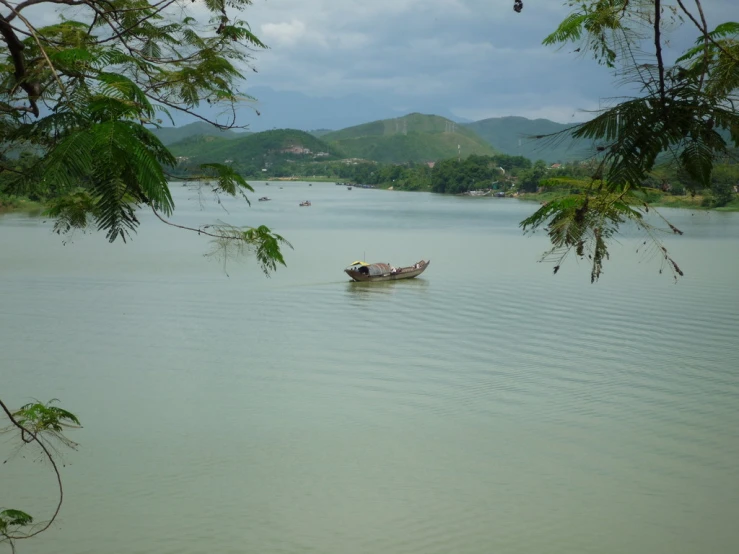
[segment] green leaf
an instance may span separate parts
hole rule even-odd
[[[14,509],[7,509],[0,511],[0,534],[9,526],[25,526],[30,525],[33,521],[32,516],[22,511]]]

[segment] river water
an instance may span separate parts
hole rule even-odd
[[[599,284],[590,285],[588,266],[571,261],[554,277],[551,264],[536,264],[547,243],[543,237],[523,237],[516,224],[537,206],[509,199],[480,199],[345,188],[330,184],[260,183],[253,197],[271,195],[272,202],[205,204],[187,189],[175,184],[178,223],[268,224],[292,242],[285,267],[268,280],[251,261],[226,263],[202,256],[210,248],[204,237],[163,226],[146,213],[133,243],[108,245],[100,234],[78,235],[65,245],[43,219],[14,215],[0,216],[0,397],[13,405],[57,397],[83,421],[84,429],[69,432],[80,450],[62,452],[65,501],[59,520],[48,533],[19,545],[21,553],[88,554],[314,553],[319,554],[575,553],[624,554],[736,553],[739,549],[739,214],[664,211],[686,235],[665,240],[687,275],[675,285],[651,253],[638,252],[641,236],[625,237],[616,246]],[[0,438],[0,504],[48,517],[55,488],[50,468],[5,433]],[[431,267],[417,280],[367,286],[350,283],[341,269],[362,257],[403,266],[430,257]]]

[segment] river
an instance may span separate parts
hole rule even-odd
[[[132,243],[109,245],[101,234],[78,234],[65,244],[43,219],[14,214],[0,217],[0,397],[12,404],[56,398],[81,418],[85,428],[69,432],[80,450],[62,452],[65,504],[51,531],[18,545],[20,554],[189,554],[216,553],[417,554],[581,554],[734,554],[739,548],[739,214],[663,210],[686,235],[664,239],[686,274],[676,285],[636,235],[620,239],[599,283],[590,285],[588,265],[570,260],[555,277],[551,264],[536,263],[547,244],[545,237],[523,237],[517,223],[537,206],[511,199],[470,198],[337,187],[332,183],[258,183],[251,207],[233,200],[202,205],[194,192],[175,184],[176,222],[191,225],[222,220],[241,225],[266,223],[293,243],[285,268],[266,279],[253,262],[222,261],[202,256],[210,248],[204,237],[164,226],[146,213]],[[50,468],[5,433],[0,438],[0,502],[48,518],[55,486]],[[430,268],[417,280],[367,286],[349,282],[342,268],[362,258],[401,265],[431,258]]]

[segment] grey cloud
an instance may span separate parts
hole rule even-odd
[[[257,1],[247,15],[255,30],[263,35],[273,49],[258,55],[257,64],[260,73],[251,79],[251,84],[325,97],[356,93],[370,96],[383,105],[403,106],[412,111],[451,111],[461,117],[473,117],[477,114],[500,113],[549,117],[557,120],[588,117],[578,111],[596,108],[603,98],[629,94],[630,89],[616,86],[612,73],[587,57],[575,55],[569,45],[558,50],[541,45],[542,40],[566,15],[568,9],[561,1],[527,2],[523,14],[514,14],[510,0],[311,0]],[[694,40],[695,33],[686,25],[671,36],[674,53]],[[717,0],[710,8],[709,18],[719,18],[730,0]]]

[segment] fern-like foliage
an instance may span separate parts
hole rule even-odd
[[[58,400],[54,399],[46,403],[37,402],[29,403],[16,410],[11,410],[0,398],[0,412],[9,419],[9,426],[0,429],[0,433],[15,433],[21,436],[21,448],[25,449],[34,446],[40,449],[56,475],[59,493],[56,508],[50,520],[36,526],[33,517],[20,509],[0,508],[0,545],[6,542],[14,553],[16,541],[30,538],[44,531],[50,527],[58,514],[63,500],[63,490],[61,478],[54,454],[58,454],[57,444],[75,449],[77,444],[64,435],[65,431],[81,427],[80,421],[76,415],[56,405]]]
[[[0,509],[0,543],[5,542],[10,542],[12,549],[12,537],[13,537],[33,523],[33,517],[25,512],[17,509]]]
[[[245,96],[236,87],[244,79],[240,68],[250,66],[253,52],[266,47],[239,16],[251,0],[209,0],[196,6],[178,1],[119,0],[102,2],[90,0],[37,0],[0,6],[0,41],[9,48],[0,51],[0,146],[33,152],[39,161],[19,169],[0,163],[0,181],[5,192],[17,194],[32,191],[48,201],[47,215],[56,218],[55,230],[61,234],[95,227],[111,241],[129,239],[139,226],[138,210],[146,206],[167,219],[175,210],[166,171],[177,162],[151,131],[174,109],[197,116],[195,109],[203,102],[221,106],[233,116],[227,121],[214,121],[221,129],[235,125],[233,105]],[[253,191],[241,176],[225,165],[204,164],[198,180],[217,194],[239,195],[248,201],[246,193]],[[260,264],[273,269],[284,262],[279,251],[280,240],[268,230],[253,236],[247,227],[239,240],[256,253]],[[75,10],[54,23],[41,26],[34,21],[48,4],[74,4]],[[272,264],[261,258],[275,255]],[[32,5],[37,12],[25,12]]]
[[[551,45],[575,42],[599,62],[612,67],[621,64],[620,73],[641,85],[641,96],[626,99],[599,113],[590,121],[573,127],[566,132],[579,139],[590,139],[598,153],[596,167],[586,191],[581,195],[563,197],[550,203],[522,222],[522,227],[530,232],[545,228],[554,247],[544,258],[556,260],[555,271],[571,251],[592,261],[591,281],[597,280],[608,257],[608,242],[626,221],[645,232],[654,249],[676,277],[683,274],[644,217],[650,206],[636,209],[629,206],[640,202],[636,194],[652,175],[657,161],[669,158],[678,170],[689,177],[695,191],[710,187],[715,162],[728,154],[729,145],[720,131],[728,131],[731,143],[739,147],[739,113],[736,108],[739,88],[739,23],[724,22],[710,32],[700,11],[698,17],[687,10],[684,3],[653,0],[573,0],[574,10],[543,43]],[[666,65],[662,56],[663,32],[682,17],[698,28],[699,40],[672,66]],[[653,63],[641,63],[646,57],[645,44],[653,45]],[[668,232],[681,232],[665,221]]]

